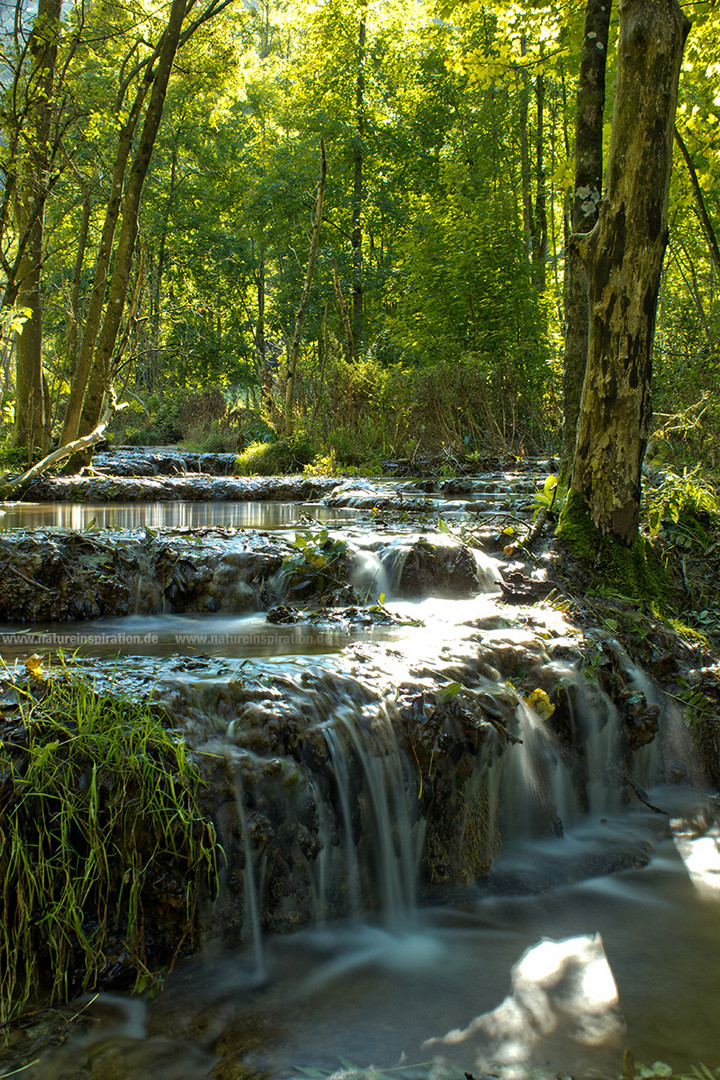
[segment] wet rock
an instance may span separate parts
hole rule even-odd
[[[326,557],[321,549],[299,556],[297,549],[284,541],[230,529],[203,529],[198,532],[173,530],[82,533],[59,531],[10,532],[0,536],[0,576],[5,587],[0,592],[0,621],[67,621],[137,613],[180,612],[249,612],[272,608],[285,597],[347,605],[368,600],[365,589],[357,596],[353,586],[355,557],[342,542],[331,541],[338,550]],[[408,541],[403,549],[403,567],[392,590],[397,597],[416,597],[426,595],[469,595],[479,589],[476,558],[462,545],[448,543],[433,545],[421,539]]]
[[[463,545],[436,544],[422,539],[405,552],[396,587],[397,595],[409,598],[420,598],[427,595],[450,596],[467,595],[480,590],[477,562],[470,549]]]
[[[9,621],[64,621],[159,611],[225,610],[244,611],[260,608],[260,587],[265,580],[277,571],[288,548],[280,543],[255,544],[218,531],[212,541],[206,537],[200,545],[185,537],[142,534],[11,533],[0,537],[0,575],[5,586],[0,593],[0,618]]]
[[[200,473],[175,476],[63,476],[41,477],[24,489],[23,498],[38,502],[51,501],[106,503],[180,500],[199,501],[304,501],[319,498],[337,483],[331,478],[294,476],[269,478],[212,476]]]
[[[624,689],[617,697],[617,702],[624,725],[626,742],[629,749],[635,751],[652,742],[658,732],[660,711],[658,705],[648,704],[644,694],[638,690]]]
[[[505,574],[499,585],[505,602],[523,604],[533,603],[540,599],[545,597],[551,589],[547,582],[533,579],[518,571],[513,571]]]

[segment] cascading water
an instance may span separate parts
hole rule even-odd
[[[445,536],[400,529],[349,538],[343,604],[384,599],[385,612],[396,619],[386,637],[310,656],[307,610],[279,611],[294,620],[292,635],[264,620],[265,609],[286,600],[277,570],[298,552],[289,535],[272,540],[232,533],[203,538],[144,538],[122,546],[131,597],[138,597],[137,629],[145,616],[170,627],[169,618],[147,612],[202,613],[201,632],[169,656],[95,663],[90,676],[107,683],[138,670],[143,693],[150,685],[202,766],[206,810],[214,817],[225,854],[221,894],[207,924],[214,946],[170,979],[166,993],[150,1006],[144,1039],[171,1031],[175,1047],[197,1043],[231,1075],[295,1076],[299,1066],[331,1072],[340,1053],[354,1062],[397,1068],[409,1059],[435,1062],[432,1068],[524,1078],[545,1061],[573,1073],[594,1064],[610,1072],[625,1020],[639,1046],[637,1014],[652,1013],[651,991],[659,984],[643,929],[647,921],[651,945],[677,932],[677,910],[691,912],[684,949],[694,956],[693,919],[714,947],[717,931],[694,903],[679,855],[697,872],[698,850],[690,832],[674,850],[668,843],[650,874],[670,880],[670,899],[657,900],[639,870],[669,827],[640,797],[663,772],[677,774],[684,749],[672,728],[669,749],[652,750],[653,710],[668,711],[650,682],[615,651],[620,681],[628,693],[607,694],[579,671],[584,640],[548,606],[512,609],[499,603],[497,562]],[[262,654],[210,643],[209,622],[230,640],[239,614],[248,621],[243,632],[269,638]],[[359,494],[338,493],[338,499],[372,504],[393,499],[393,488],[365,485]],[[324,586],[303,595],[315,621],[338,615],[327,607]],[[137,1072],[131,1078],[204,1078],[212,1066],[203,1059],[202,1070]],[[713,1024],[702,1018],[702,1001],[680,1026],[699,1039]],[[509,483],[486,505],[478,498],[473,520],[489,520],[511,489]],[[718,964],[704,974],[709,1003],[720,993]],[[74,545],[54,540],[62,566],[74,565]],[[669,1027],[660,1005],[645,1046]],[[117,556],[96,539],[93,559]],[[259,1040],[252,1025],[259,1014],[268,1019]],[[672,973],[682,980],[682,947]],[[116,597],[103,582],[103,604]],[[45,596],[29,589],[28,605]],[[300,931],[278,940],[274,931]],[[298,523],[297,508],[283,520]]]

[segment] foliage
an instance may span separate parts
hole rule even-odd
[[[677,1070],[667,1063],[662,1061],[657,1061],[650,1065],[645,1065],[635,1061],[631,1052],[627,1049],[624,1054],[624,1069],[621,1080],[717,1080],[720,1076],[720,1066],[712,1070],[704,1064],[691,1064],[688,1071]]]
[[[563,325],[565,215],[574,168],[566,150],[572,141],[574,86],[583,34],[582,7],[469,3],[358,5],[290,5],[274,0],[263,6],[232,5],[182,46],[183,61],[171,81],[141,206],[135,267],[137,309],[123,317],[114,379],[137,411],[114,429],[133,444],[185,441],[204,450],[233,449],[240,425],[200,408],[189,416],[187,400],[220,395],[229,409],[240,393],[255,395],[254,411],[271,422],[285,391],[286,358],[302,283],[321,136],[329,155],[326,205],[297,374],[297,422],[315,444],[343,465],[376,470],[385,458],[437,452],[529,452],[549,446],[558,429]],[[42,267],[43,353],[56,437],[60,429],[77,352],[77,330],[85,325],[117,141],[162,24],[162,11],[109,1],[98,7],[64,5],[58,69],[64,81],[53,100],[53,186],[46,199],[46,252]],[[654,397],[663,439],[695,461],[720,459],[720,406],[707,392],[717,379],[720,309],[717,276],[685,162],[679,161],[673,177],[671,242],[658,318]],[[678,117],[715,230],[720,226],[713,184],[720,150],[715,61],[718,16],[712,5],[698,5],[689,42]],[[0,169],[11,194],[20,154],[14,126],[27,122],[21,108],[4,123]],[[7,309],[0,330],[6,349],[2,415],[11,416],[15,395],[9,346],[24,314]],[[351,311],[357,287],[362,286],[363,337],[351,360],[338,291]],[[0,230],[0,249],[11,264],[18,242],[9,197]],[[10,31],[0,39],[7,71],[23,68]],[[537,231],[541,203],[546,219],[546,249],[538,262]],[[86,250],[78,248],[86,206],[89,212]],[[121,95],[119,75],[138,64]],[[260,430],[244,432],[247,443],[266,439]],[[363,160],[359,195],[355,175],[359,149]],[[20,77],[15,96],[22,106],[27,88]],[[366,34],[362,62],[358,48],[361,22]]]
[[[338,471],[338,464],[334,448],[332,446],[328,454],[316,454],[310,464],[304,466],[303,470],[303,474],[309,476],[316,476],[335,475]]]
[[[151,706],[97,693],[82,681],[62,675],[47,680],[37,658],[29,658],[32,688],[20,691],[17,717],[5,719],[0,756],[2,927],[0,934],[0,999],[4,1016],[11,1016],[32,995],[48,987],[51,998],[67,997],[117,977],[132,978],[139,989],[159,978],[155,965],[174,961],[192,943],[200,889],[215,887],[217,849],[213,827],[203,818],[198,805],[199,775],[178,741],[169,736]]]
[[[533,501],[535,508],[533,515],[533,520],[537,518],[538,513],[542,510],[557,519],[560,515],[564,506],[568,492],[568,485],[560,478],[551,474],[545,480],[541,488],[538,484],[538,489],[533,495]]]
[[[646,485],[645,506],[650,535],[654,537],[662,532],[665,538],[676,547],[685,549],[696,548],[706,549],[711,541],[713,526],[717,538],[717,528],[720,517],[720,499],[714,487],[700,476],[700,469],[698,465],[693,469],[684,469],[682,476],[668,469],[663,475],[658,485],[651,487]]]
[[[343,573],[347,550],[347,542],[330,536],[325,528],[317,531],[305,530],[296,534],[292,545],[296,552],[284,559],[279,574],[279,585],[286,596],[301,596],[308,587],[321,593],[335,590],[344,586]]]
[[[238,455],[235,467],[235,475],[255,475],[268,476],[301,472],[305,466],[310,465],[315,455],[315,449],[310,441],[303,434],[270,442],[254,442]]]

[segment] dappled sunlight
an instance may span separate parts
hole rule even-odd
[[[706,834],[698,836],[689,831],[674,832],[673,837],[676,849],[681,857],[693,884],[698,891],[715,894],[720,890],[720,827],[716,823]]]
[[[573,1043],[588,1047],[619,1048],[625,1026],[618,1010],[618,990],[599,935],[584,935],[559,941],[544,940],[528,949],[511,971],[511,992],[498,1007],[475,1018],[466,1028],[450,1031],[445,1036],[431,1038],[424,1044],[440,1062],[450,1064],[462,1059],[467,1067],[484,1068],[501,1065],[506,1077],[524,1077],[531,1063],[541,1055],[553,1059],[562,1044]]]

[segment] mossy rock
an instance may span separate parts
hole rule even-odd
[[[648,541],[638,534],[629,548],[610,534],[602,534],[592,520],[586,501],[581,494],[571,489],[561,513],[556,535],[572,555],[581,562],[596,583],[610,586],[615,591],[627,597],[658,601],[662,606],[670,601],[673,589],[670,576]]]

